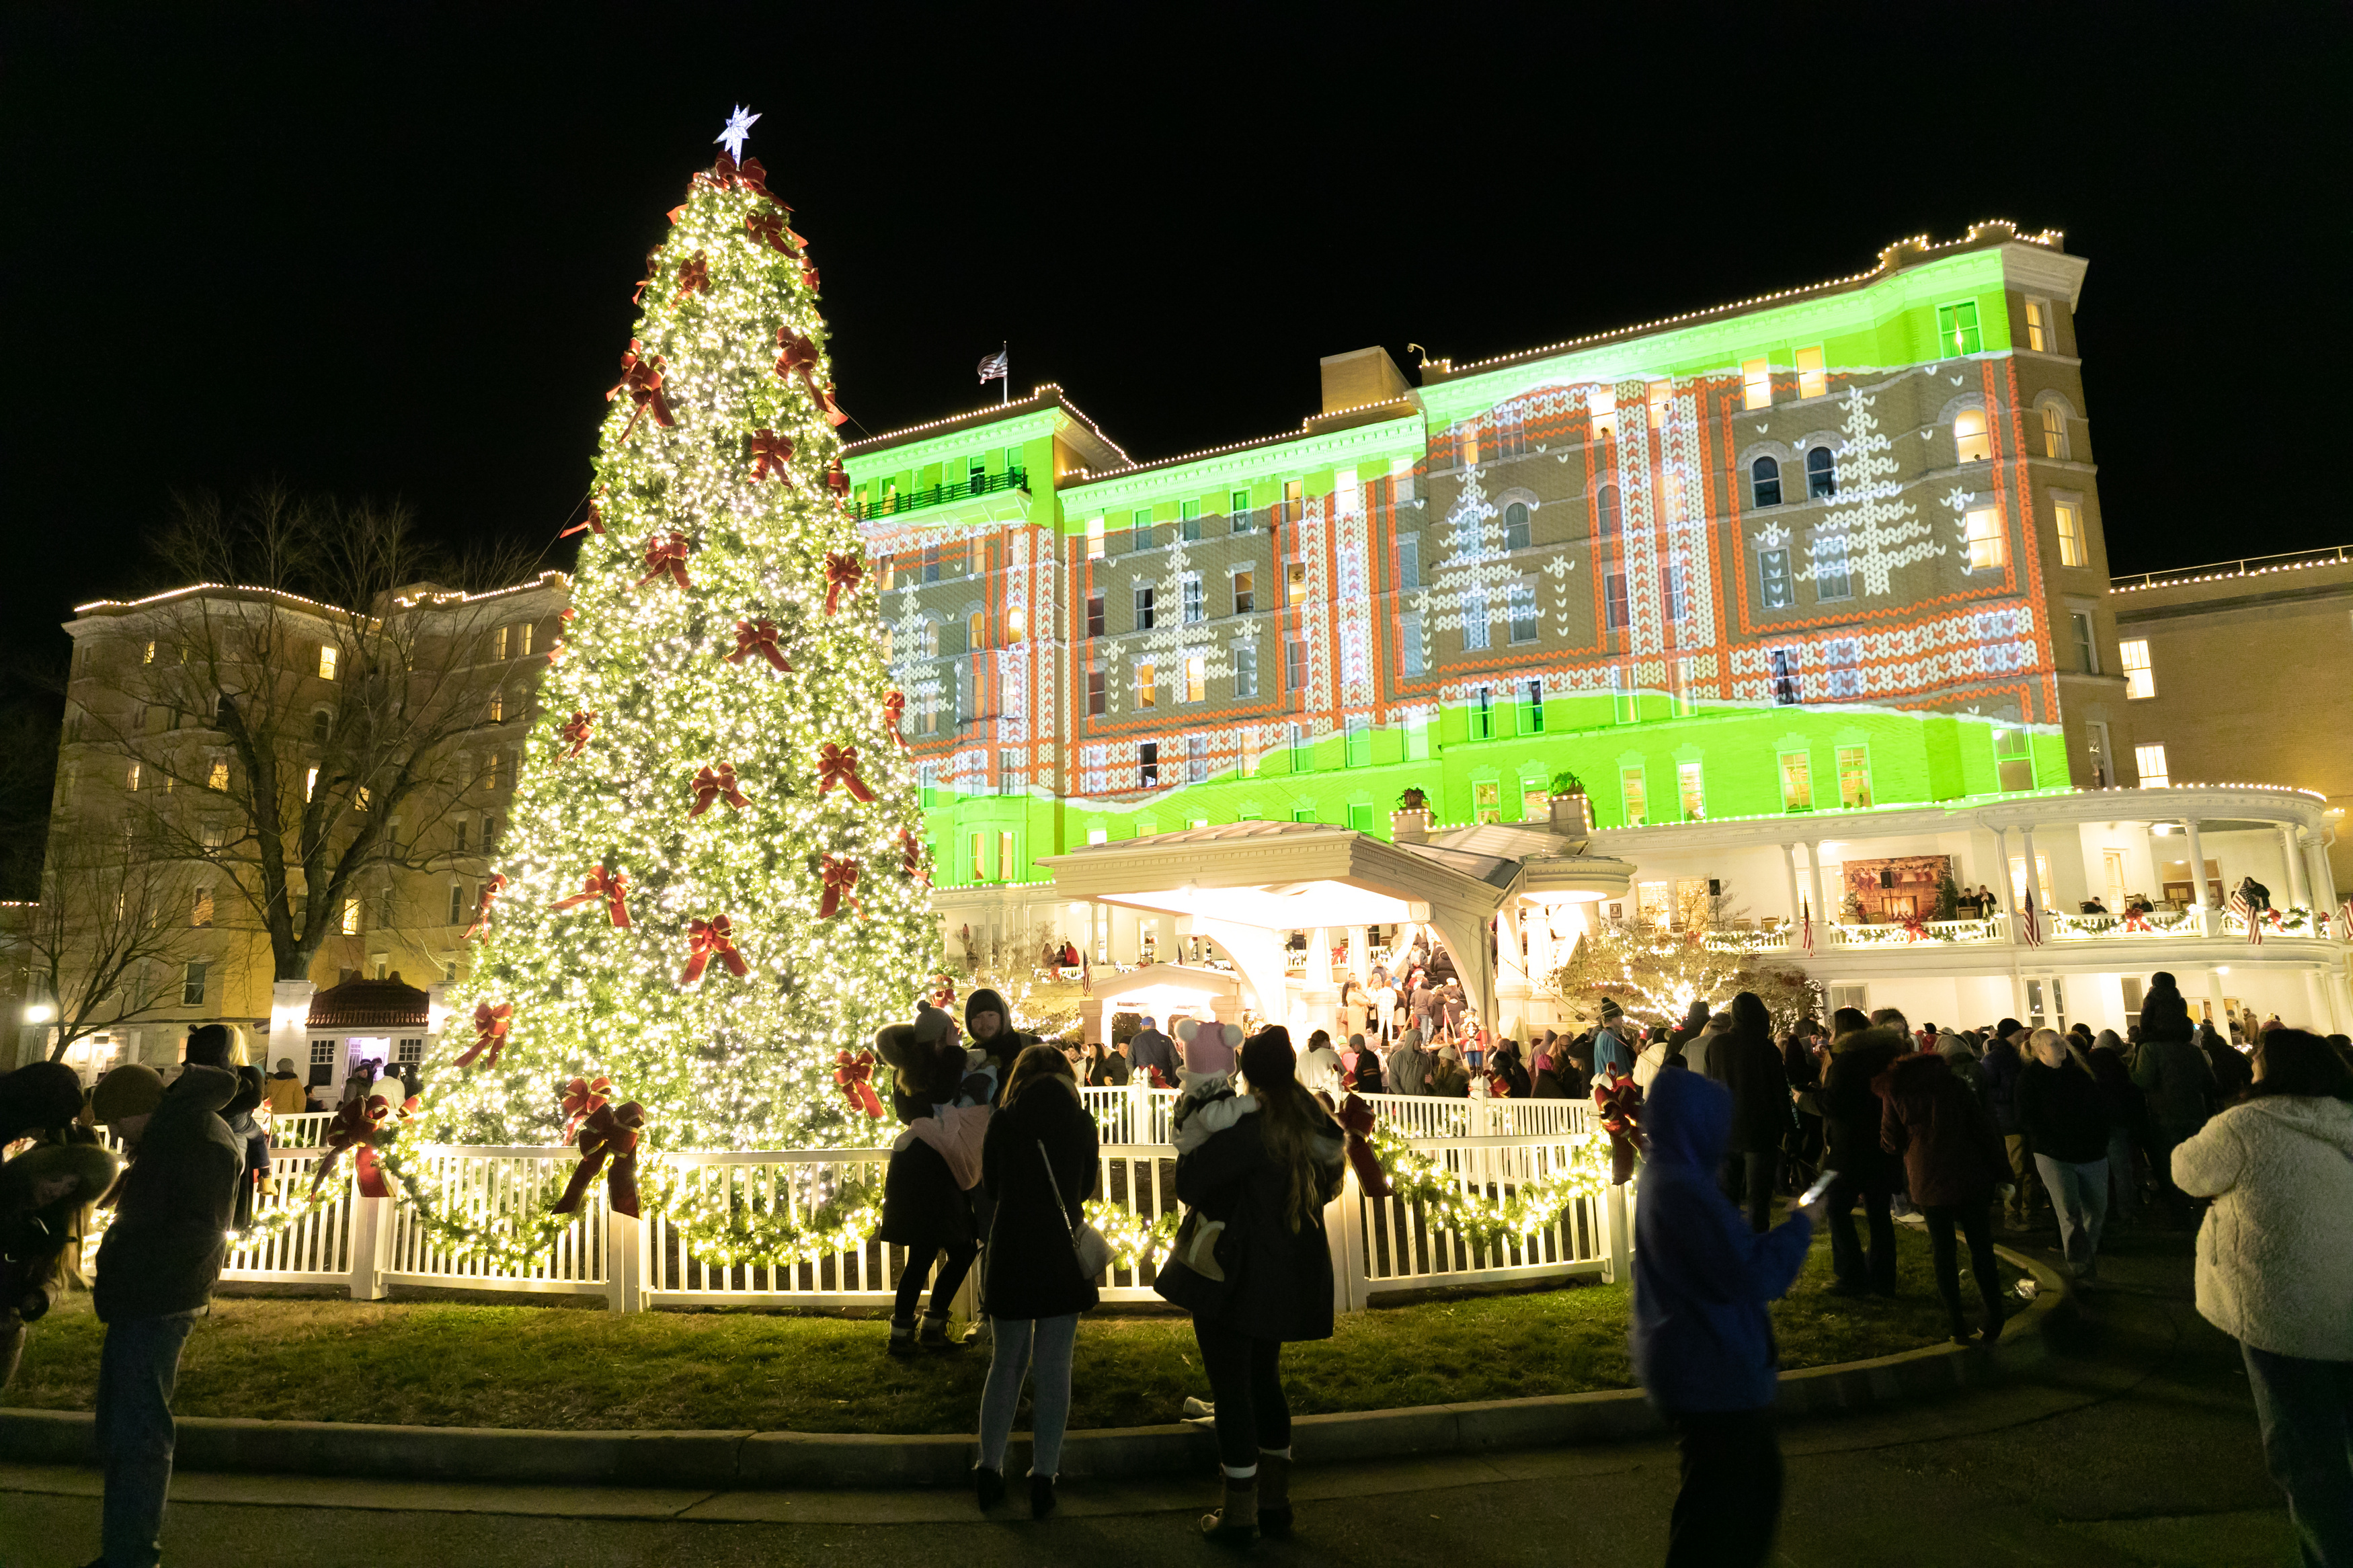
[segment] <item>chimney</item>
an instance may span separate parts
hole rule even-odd
[[[1324,357],[1320,360],[1322,401],[1321,414],[1327,416],[1340,410],[1390,402],[1409,395],[1411,387],[1385,348],[1375,346]]]

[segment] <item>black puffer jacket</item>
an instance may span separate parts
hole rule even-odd
[[[1759,998],[1746,991],[1736,996],[1732,1007],[1733,1027],[1718,1035],[1711,1051],[1710,1076],[1718,1077],[1733,1091],[1734,1108],[1728,1151],[1739,1154],[1777,1152],[1794,1125],[1794,1112],[1781,1052],[1772,1040],[1769,1016]]]
[[[238,1089],[237,1075],[220,1068],[190,1064],[166,1089],[137,1147],[98,1257],[93,1304],[101,1321],[160,1316],[204,1308],[224,1265],[238,1178],[246,1152],[217,1113]]]
[[[1853,1032],[1834,1040],[1820,1094],[1828,1153],[1823,1163],[1857,1182],[1893,1179],[1896,1161],[1882,1146],[1883,1104],[1873,1082],[1906,1052],[1908,1040],[1903,1029],[1882,1026]]]
[[[1026,1319],[1055,1317],[1090,1310],[1099,1301],[1096,1281],[1079,1275],[1070,1232],[1083,1220],[1083,1203],[1094,1191],[1099,1170],[1097,1129],[1068,1080],[1056,1077],[1031,1079],[1016,1100],[994,1112],[983,1148],[983,1188],[997,1202],[985,1258],[983,1297],[986,1310],[994,1317]],[[1065,1210],[1058,1214],[1040,1147],[1051,1163]]]
[[[1333,1276],[1323,1207],[1341,1187],[1345,1167],[1345,1136],[1335,1122],[1316,1143],[1317,1203],[1309,1219],[1293,1231],[1288,1223],[1289,1174],[1270,1160],[1262,1139],[1263,1112],[1252,1112],[1179,1158],[1176,1176],[1178,1196],[1187,1205],[1229,1226],[1217,1249],[1229,1281],[1222,1300],[1208,1319],[1254,1339],[1282,1342],[1331,1338],[1334,1330]]]

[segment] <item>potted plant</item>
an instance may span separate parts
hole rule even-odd
[[[1574,839],[1588,838],[1592,829],[1592,817],[1588,799],[1580,779],[1571,771],[1564,769],[1555,773],[1549,787],[1547,807],[1550,828],[1556,834]]]
[[[1394,841],[1417,844],[1426,840],[1431,822],[1426,790],[1419,786],[1409,785],[1402,789],[1397,799],[1397,806],[1391,815],[1392,835]]]

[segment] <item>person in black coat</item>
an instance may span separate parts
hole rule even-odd
[[[978,1254],[979,1236],[973,1203],[939,1149],[919,1138],[895,1149],[886,1169],[883,1210],[877,1239],[909,1249],[898,1283],[888,1349],[896,1355],[919,1350],[960,1350],[963,1344],[946,1336],[949,1306]],[[892,1098],[894,1113],[903,1125],[932,1116],[941,1106],[989,1104],[998,1083],[994,1064],[975,1069],[948,1014],[926,1005],[913,1024],[886,1026],[878,1037],[878,1055],[895,1069]],[[934,1258],[944,1255],[918,1338],[915,1310]]]
[[[965,1009],[965,1031],[972,1045],[987,1053],[997,1065],[996,1085],[1000,1094],[1016,1059],[1029,1046],[1041,1043],[1039,1037],[1014,1029],[1011,1010],[998,992],[983,986],[968,994]]]
[[[1084,1222],[1083,1203],[1095,1190],[1099,1171],[1097,1128],[1081,1102],[1070,1066],[1058,1048],[1032,1045],[1017,1060],[983,1143],[983,1188],[995,1200],[982,1281],[983,1306],[993,1321],[994,1350],[981,1404],[976,1493],[983,1510],[1002,1499],[1004,1458],[1026,1375],[1034,1377],[1030,1485],[1033,1519],[1051,1511],[1059,1458],[1071,1399],[1071,1357],[1079,1316],[1100,1300],[1096,1281],[1079,1273],[1073,1233]]]
[[[1784,1072],[1793,1096],[1793,1129],[1784,1143],[1785,1155],[1781,1186],[1786,1194],[1797,1195],[1810,1185],[1820,1163],[1823,1146],[1823,1122],[1818,1110],[1821,1069],[1816,1048],[1821,1042],[1821,1026],[1810,1017],[1801,1019],[1782,1047]]]
[[[1280,1351],[1284,1342],[1330,1338],[1334,1328],[1332,1268],[1323,1210],[1342,1187],[1346,1135],[1299,1081],[1288,1032],[1278,1025],[1244,1042],[1240,1062],[1250,1106],[1181,1155],[1175,1173],[1178,1197],[1206,1223],[1223,1226],[1214,1246],[1216,1279],[1176,1264],[1163,1268],[1155,1286],[1164,1297],[1189,1310],[1215,1401],[1215,1424],[1223,1475],[1223,1507],[1202,1521],[1204,1533],[1224,1541],[1247,1540],[1255,1530],[1280,1536],[1290,1531],[1291,1420],[1280,1373]]]
[[[2017,1091],[2019,1118],[2058,1220],[2063,1251],[2076,1279],[2095,1280],[2097,1247],[2105,1227],[2108,1189],[2107,1153],[2113,1123],[2093,1065],[2065,1037],[2047,1028],[2034,1030],[2030,1039],[2036,1057],[2021,1071]]]
[[[1824,1201],[1836,1279],[1829,1292],[1840,1296],[1893,1295],[1895,1290],[1894,1241],[1891,1205],[1895,1172],[1894,1158],[1882,1148],[1883,1104],[1873,1082],[1907,1051],[1908,1037],[1900,1027],[1873,1025],[1834,1038],[1820,1096],[1826,1139],[1825,1168],[1838,1174]],[[1851,1210],[1857,1197],[1863,1201],[1868,1232],[1868,1250],[1859,1244]]]
[[[1711,1052],[1710,1075],[1724,1081],[1734,1096],[1733,1118],[1723,1180],[1726,1197],[1744,1205],[1752,1231],[1761,1233],[1769,1228],[1774,1178],[1782,1145],[1793,1124],[1789,1089],[1779,1048],[1773,1042],[1769,1015],[1759,997],[1746,990],[1736,996],[1731,1006],[1732,1028],[1718,1037]]]

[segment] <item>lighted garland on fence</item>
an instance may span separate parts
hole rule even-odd
[[[231,1248],[251,1247],[269,1240],[296,1223],[350,1195],[353,1173],[347,1169],[338,1176],[313,1187],[305,1187],[290,1201],[281,1200],[278,1206],[257,1212],[245,1226],[229,1234]]]
[[[552,1212],[553,1195],[563,1184],[552,1173],[534,1181],[528,1217],[515,1213],[493,1216],[487,1214],[487,1196],[451,1194],[449,1184],[429,1172],[429,1162],[409,1162],[402,1143],[396,1142],[380,1151],[384,1171],[402,1188],[423,1229],[433,1242],[456,1258],[480,1258],[506,1273],[525,1277],[547,1259],[558,1237],[581,1216]]]
[[[646,1176],[646,1192],[670,1228],[681,1236],[687,1251],[700,1261],[728,1267],[792,1268],[827,1256],[859,1252],[880,1226],[881,1215],[877,1183],[864,1179],[843,1181],[814,1210],[791,1214],[772,1196],[763,1204],[756,1189],[723,1188],[686,1179],[698,1166],[657,1156]]]
[[[1548,1228],[1577,1199],[1602,1196],[1610,1184],[1611,1172],[1607,1141],[1597,1136],[1584,1137],[1569,1167],[1561,1173],[1524,1182],[1499,1198],[1467,1190],[1430,1154],[1411,1147],[1407,1136],[1386,1121],[1376,1118],[1367,1139],[1397,1197],[1419,1205],[1430,1221],[1457,1233],[1483,1249]]]

